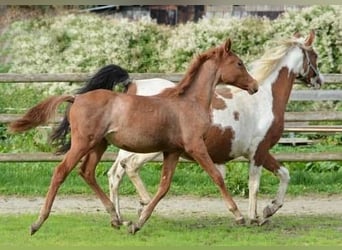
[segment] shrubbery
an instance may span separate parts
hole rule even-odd
[[[227,36],[233,38],[233,49],[247,62],[257,59],[263,52],[268,41],[280,37],[288,37],[297,30],[306,35],[310,29],[316,29],[317,39],[315,45],[320,57],[320,68],[323,73],[342,73],[342,6],[313,6],[300,12],[292,11],[273,21],[263,18],[248,17],[241,19],[232,18],[226,19],[203,19],[196,23],[189,23],[175,27],[157,25],[154,21],[144,20],[133,22],[123,19],[119,20],[92,14],[69,14],[50,17],[46,16],[35,19],[16,22],[10,25],[1,39],[7,45],[7,49],[3,51],[10,59],[9,65],[1,66],[2,70],[19,73],[52,73],[75,72],[92,72],[106,64],[115,63],[120,65],[132,72],[180,72],[186,69],[193,55],[223,42]]]

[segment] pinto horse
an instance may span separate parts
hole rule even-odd
[[[289,98],[295,78],[299,76],[309,85],[319,86],[324,82],[317,68],[317,55],[312,46],[314,39],[314,34],[312,30],[306,40],[297,33],[292,38],[279,41],[278,45],[268,50],[262,58],[254,63],[254,67],[251,72],[260,84],[259,92],[249,98],[244,91],[233,91],[227,86],[219,86],[216,90],[212,102],[211,119],[211,126],[205,140],[210,156],[221,172],[225,172],[225,162],[241,156],[246,157],[250,161],[249,174],[249,203],[248,216],[251,223],[262,224],[282,206],[290,177],[287,169],[275,160],[269,151],[279,140],[283,132],[285,108]],[[120,150],[112,168],[108,171],[110,196],[116,207],[119,219],[121,217],[118,191],[120,183],[126,172],[139,193],[141,206],[149,203],[150,197],[138,173],[139,169],[147,162],[155,159],[162,153],[138,154]],[[276,198],[263,211],[263,217],[259,218],[257,214],[257,194],[260,182],[261,166],[273,173],[281,180]],[[147,79],[136,81],[128,86],[128,94],[149,95],[158,93],[164,89],[175,84],[163,79]]]
[[[224,181],[220,173],[216,168],[208,153],[203,139],[210,125],[210,118],[209,109],[215,86],[219,83],[231,84],[246,90],[251,94],[257,93],[258,85],[255,79],[249,74],[240,58],[231,51],[231,42],[229,38],[225,43],[215,48],[212,48],[196,57],[188,69],[184,77],[176,87],[169,88],[157,95],[148,97],[144,96],[131,95],[100,89],[74,96],[70,95],[52,96],[33,107],[21,118],[10,124],[10,130],[14,132],[25,131],[45,123],[55,114],[59,105],[64,102],[69,102],[68,118],[69,124],[64,128],[66,132],[70,129],[71,139],[70,147],[61,163],[55,169],[45,201],[37,221],[31,225],[31,234],[35,233],[49,216],[54,200],[59,188],[71,171],[81,159],[80,174],[100,199],[111,216],[111,223],[113,227],[119,227],[121,222],[117,216],[114,205],[103,191],[96,181],[95,172],[96,167],[108,145],[113,144],[125,150],[141,153],[147,153],[161,151],[164,157],[160,185],[156,194],[141,213],[137,223],[131,223],[128,229],[131,234],[137,232],[149,218],[155,207],[169,189],[172,177],[180,155],[185,152],[201,165],[214,181],[220,190],[228,209],[233,213],[238,223],[243,223],[244,219],[236,204],[225,186]]]

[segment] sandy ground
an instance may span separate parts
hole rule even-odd
[[[227,215],[232,216],[225,206],[221,198],[203,198],[187,196],[170,196],[163,199],[156,208],[155,213],[164,216],[170,216],[175,215],[179,216],[200,215]],[[278,214],[303,215],[336,214],[342,215],[342,195],[333,195],[331,196],[310,196],[290,198],[286,198],[284,205],[278,212]],[[106,213],[102,204],[95,196],[57,196],[53,206],[52,213]],[[33,213],[38,214],[44,201],[44,197],[33,197],[0,196],[0,214],[16,214]],[[121,210],[122,214],[133,213],[137,212],[139,205],[137,197],[133,196],[121,197]],[[247,214],[248,200],[243,198],[234,198],[245,217]],[[259,197],[258,204],[258,211],[260,215],[263,209],[271,200]]]

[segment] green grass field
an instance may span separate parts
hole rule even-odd
[[[29,233],[29,226],[36,217],[32,215],[0,215],[0,248],[14,246],[18,247],[43,246],[61,246],[65,247],[80,246],[94,247],[123,246],[342,246],[342,218],[334,216],[275,216],[270,223],[262,227],[252,226],[236,226],[231,218],[211,217],[175,218],[173,219],[153,216],[143,229],[135,235],[128,234],[125,226],[118,230],[111,228],[109,224],[108,216],[96,214],[66,214],[62,215],[52,215],[43,227],[32,237]]]
[[[48,188],[53,170],[57,163],[0,163],[0,195],[13,195],[44,196]],[[342,188],[342,171],[331,168],[322,172],[315,171],[317,169],[305,164],[301,165],[288,165],[290,170],[291,178],[287,194],[290,195],[330,194],[341,194]],[[221,196],[217,188],[206,173],[196,164],[186,164],[182,163],[177,168],[172,183],[169,195]],[[227,173],[225,181],[230,191],[235,195],[244,196],[248,196],[248,167],[246,163],[227,164]],[[59,194],[93,194],[90,189],[80,176],[79,177],[76,168],[68,177],[60,189]],[[155,193],[159,184],[160,172],[161,167],[159,163],[151,163],[141,169],[141,175],[148,189],[151,193]],[[261,179],[260,194],[273,195],[276,193],[278,186],[278,178],[266,171],[264,171]],[[103,189],[108,193],[108,182],[106,173],[112,164],[109,163],[100,163],[97,169],[97,180]],[[120,187],[120,194],[125,195],[131,195],[136,194],[135,188],[126,176]],[[321,168],[323,169],[324,162]]]

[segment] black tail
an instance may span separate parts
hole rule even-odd
[[[76,94],[82,94],[93,90],[100,89],[106,89],[111,90],[120,83],[123,83],[126,90],[130,80],[128,72],[124,69],[117,65],[111,64],[100,69],[93,77],[88,80],[86,85],[76,91]],[[64,154],[70,149],[71,143],[70,139],[68,135],[70,131],[70,125],[67,116],[68,108],[63,119],[59,125],[54,130],[50,136],[50,139],[53,145],[57,146],[56,154]]]

